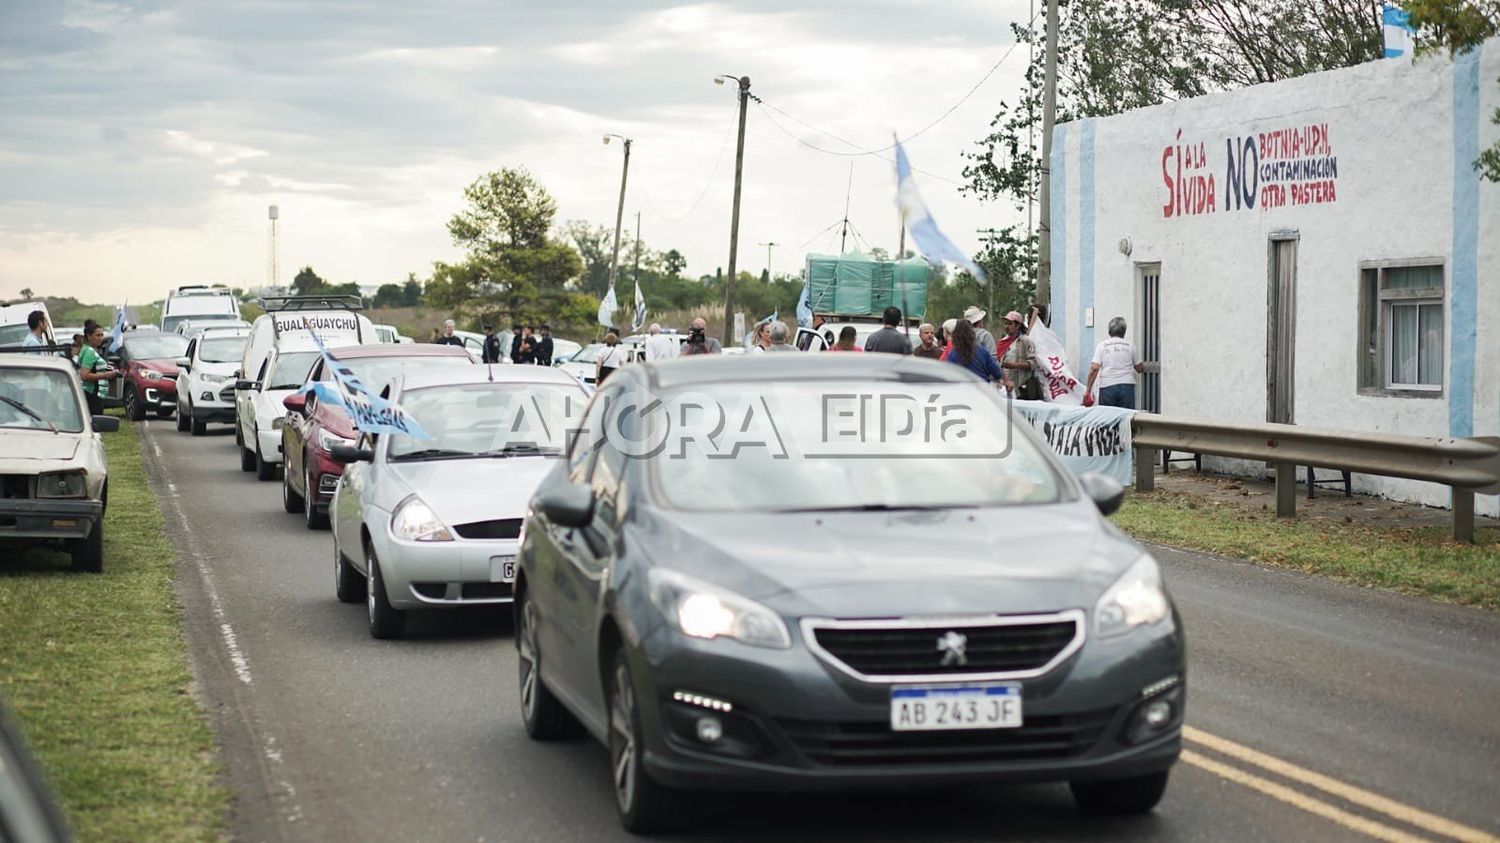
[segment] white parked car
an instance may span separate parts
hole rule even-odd
[[[46,542],[67,548],[74,571],[101,572],[103,561],[103,518],[107,496],[107,465],[100,433],[118,430],[119,419],[107,416],[90,417],[81,386],[71,363],[66,359],[38,354],[0,353],[0,525],[0,546],[6,555],[18,549]]]
[[[282,344],[273,349],[253,378],[239,380],[236,385],[237,438],[240,448],[242,470],[255,472],[258,480],[273,480],[282,461],[282,430],[287,414],[284,399],[301,388],[320,353],[308,342]]]
[[[407,610],[512,603],[515,561],[521,524],[535,489],[563,452],[567,430],[579,428],[588,396],[571,376],[550,367],[512,366],[504,368],[452,367],[400,377],[390,385],[391,397],[432,437],[423,441],[406,435],[361,435],[355,446],[334,446],[331,456],[347,464],[330,507],[334,544],[335,591],[341,602],[366,602],[370,633],[378,639],[403,635]]]
[[[591,387],[595,384],[597,361],[599,356],[606,347],[604,343],[590,343],[573,354],[571,358],[566,362],[555,364],[556,368],[568,374],[580,383],[585,384]]]
[[[552,337],[553,343],[552,366],[560,365],[559,361],[565,362],[581,350],[583,346],[576,342],[560,338]]]
[[[190,340],[184,356],[176,361],[179,372],[177,383],[177,430],[191,431],[194,436],[205,435],[208,423],[234,423],[236,414],[232,390],[225,390],[237,380],[249,332],[248,324],[242,328],[207,328],[200,331]]]
[[[178,323],[175,330],[178,334],[190,339],[209,329],[232,330],[238,329],[248,333],[252,324],[242,319],[232,319],[222,318],[206,319],[192,318]]]
[[[169,333],[176,332],[179,324],[189,320],[200,326],[204,323],[217,320],[232,326],[242,321],[239,302],[229,289],[221,286],[189,285],[180,287],[168,295],[162,306],[159,330]]]
[[[11,346],[19,346],[31,332],[28,321],[30,313],[39,310],[48,316],[49,335],[48,344],[58,342],[57,336],[61,336],[61,344],[71,343],[72,334],[54,336],[49,333],[53,330],[50,315],[44,302],[28,302],[4,306],[0,306],[0,347]]]

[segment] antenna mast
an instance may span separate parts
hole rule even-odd
[[[842,255],[845,251],[845,241],[849,226],[849,222],[848,215],[852,190],[852,174],[854,166],[851,161],[849,170],[848,183],[846,187],[846,204],[845,213],[842,222],[842,231],[840,239],[840,254]]]
[[[271,205],[268,210],[269,224],[269,252],[268,285],[273,288],[279,287],[278,248],[277,224],[279,217],[279,209],[277,205]]]

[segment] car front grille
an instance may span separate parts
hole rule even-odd
[[[846,767],[888,765],[956,764],[1065,759],[1085,754],[1101,740],[1114,716],[1114,707],[1074,714],[1041,716],[1027,714],[1023,725],[1018,728],[927,732],[893,732],[885,722],[823,722],[788,720],[776,721],[785,735],[808,760],[820,765]]]
[[[858,677],[880,681],[899,681],[920,677],[1020,677],[1040,675],[1081,646],[1084,630],[1082,613],[1075,610],[1051,615],[965,619],[947,623],[941,620],[847,621],[808,621],[808,630],[818,655]]]
[[[460,537],[468,539],[514,539],[519,537],[523,519],[517,518],[510,519],[499,519],[455,525],[454,529]]]
[[[32,495],[32,483],[34,479],[34,475],[0,475],[0,498],[7,499],[30,499]]]

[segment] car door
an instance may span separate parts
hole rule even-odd
[[[237,398],[240,402],[238,416],[241,421],[242,436],[246,447],[254,451],[257,445],[256,399],[260,392],[268,375],[275,355],[271,353],[262,363],[254,382],[261,385],[242,392]]]
[[[289,412],[283,424],[283,455],[284,475],[291,488],[298,490],[305,496],[309,491],[304,487],[306,474],[304,467],[307,441],[312,434],[312,420],[317,408],[316,392],[309,392],[306,396],[303,413],[299,414]],[[319,358],[309,375],[308,382],[319,381],[323,368],[323,361]]]
[[[619,525],[623,514],[622,479],[627,457],[607,440],[596,448],[588,480],[595,497],[595,514],[590,524],[575,531],[574,552],[567,554],[560,573],[566,584],[559,592],[566,596],[559,607],[558,623],[567,626],[571,647],[566,657],[567,680],[583,701],[602,704],[603,697],[598,666],[598,647],[601,597],[619,547]]]
[[[361,529],[363,522],[364,499],[369,491],[370,482],[369,473],[373,466],[372,462],[357,461],[345,465],[331,508],[331,519],[336,541],[341,552],[358,570],[365,572],[366,562],[363,550]],[[360,434],[355,447],[362,449],[375,449],[375,437],[368,434]]]
[[[179,413],[190,411],[193,386],[192,378],[198,367],[194,357],[199,341],[195,338],[190,340],[183,355],[189,362],[187,369],[179,373],[179,382],[177,408]]]

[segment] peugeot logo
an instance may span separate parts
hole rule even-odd
[[[942,635],[937,641],[936,648],[942,655],[941,666],[965,666],[967,662],[966,652],[967,636],[950,630]]]

